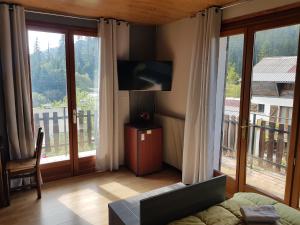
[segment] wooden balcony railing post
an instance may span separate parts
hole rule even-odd
[[[45,146],[46,152],[52,151],[51,150],[50,138],[49,127],[49,112],[44,112],[43,115],[44,132],[45,136],[44,134],[45,140]]]
[[[63,107],[63,117],[64,131],[64,142],[65,146],[64,144],[65,150],[66,153],[67,151],[67,140],[68,142],[67,138],[67,134],[66,131],[67,133],[66,124],[67,117],[66,114],[66,107]]]
[[[91,120],[92,122],[91,117],[91,112],[89,109],[87,112],[87,134],[89,147],[91,145],[92,141],[92,125]]]
[[[83,110],[79,110],[78,114],[79,124],[79,145],[81,149],[82,150],[84,146],[84,112]]]
[[[275,123],[273,122],[269,122],[268,137],[268,146],[267,155],[267,159],[269,162],[273,162],[274,148],[274,135]]]
[[[236,119],[235,133],[234,150],[236,151],[237,150],[238,140],[238,136],[239,122],[239,116],[237,116]],[[236,153],[235,151],[235,155],[236,157]]]
[[[236,133],[235,135],[236,117],[233,115],[232,115],[229,122],[228,133],[228,137],[229,141],[228,146],[230,149],[231,150],[230,153],[231,156],[234,156],[234,154],[232,150],[234,150],[236,136],[235,138]]]
[[[263,120],[261,120],[261,124],[259,136],[259,163],[258,161],[259,165],[259,166],[263,166],[262,160],[264,159],[265,149],[266,144],[265,141],[265,128],[266,122]]]
[[[279,130],[277,140],[276,158],[276,165],[277,163],[276,167],[277,171],[280,171],[281,167],[282,160],[284,149],[285,142],[284,141],[284,124],[279,124],[279,128],[280,132]]]
[[[40,122],[39,113],[34,113],[34,131],[36,134],[37,135],[38,128],[40,127]]]
[[[229,119],[229,115],[224,115],[223,126],[223,149],[224,147],[227,153],[228,151],[228,135]]]
[[[54,143],[54,147],[57,152],[59,151],[59,129],[58,114],[57,112],[53,112],[53,135]]]

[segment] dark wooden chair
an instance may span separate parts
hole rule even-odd
[[[35,187],[37,190],[37,196],[39,200],[41,197],[41,182],[40,166],[40,162],[44,133],[42,132],[42,128],[39,128],[37,138],[36,146],[33,158],[18,160],[16,160],[8,161],[6,165],[6,172],[8,187],[7,199],[9,204],[10,194],[10,192]],[[36,182],[34,183],[36,184],[30,184],[19,186],[12,188],[10,186],[10,181],[13,179],[21,178],[25,178],[28,177],[34,177]]]

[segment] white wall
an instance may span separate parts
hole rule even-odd
[[[194,37],[194,28],[195,18],[187,18],[167,24],[158,26],[157,30],[156,45],[157,59],[162,60],[173,60],[174,66],[172,90],[171,92],[161,92],[156,94],[156,111],[163,114],[184,118],[185,114],[186,102],[191,59]],[[300,3],[300,0],[253,0],[240,5],[224,9],[223,12],[223,20],[246,15],[247,14],[271,9],[298,2]]]
[[[191,18],[187,18],[166,25],[158,26],[157,31],[156,44],[157,60],[173,60],[173,74],[172,91],[168,92],[158,92],[156,95],[156,111],[162,114],[174,116],[181,118],[185,117],[186,100],[187,96],[188,80],[189,73],[190,69],[191,55],[193,46],[194,38],[194,25],[195,19]]]

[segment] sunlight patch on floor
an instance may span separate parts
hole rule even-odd
[[[62,195],[58,200],[62,204],[84,220],[88,222],[89,224],[94,225],[99,224],[99,221],[106,221],[108,216],[106,212],[107,210],[107,205],[110,201],[109,199],[103,196],[95,191],[91,189],[83,189],[85,190],[81,190],[74,192]],[[99,209],[100,205],[101,207],[99,211]]]
[[[134,196],[139,194],[141,192],[138,192],[128,187],[117,182],[111,182],[101,185],[99,185],[100,189],[104,190],[107,192],[120,199],[122,199]]]

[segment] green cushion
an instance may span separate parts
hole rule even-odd
[[[205,224],[210,225],[236,225],[240,223],[240,221],[236,216],[226,209],[220,206],[213,206],[208,209],[194,215],[200,218]]]
[[[254,193],[240,192],[235,194],[233,198],[238,200],[243,201],[247,200],[253,203],[258,206],[263,205],[273,205],[279,202],[269,197]]]
[[[284,225],[299,225],[300,223],[300,213],[299,211],[281,203],[277,203],[276,205],[275,203],[275,208],[280,217],[280,222]]]
[[[240,210],[240,206],[249,206],[270,205],[274,205],[277,212],[281,218],[279,224],[286,225],[300,225],[300,212],[271,198],[254,193],[236,193],[232,198],[212,207],[208,208],[208,209],[187,217],[173,222],[168,225],[243,225],[242,216]]]
[[[198,217],[194,216],[189,216],[182,219],[178,220],[177,220],[168,224],[169,225],[206,225],[205,223],[201,221]]]
[[[231,199],[225,201],[220,204],[219,205],[226,209],[236,216],[236,217],[241,218],[242,218],[242,215],[240,211],[241,206],[254,206],[256,205],[252,202],[248,200],[240,198],[240,199],[231,198]]]

